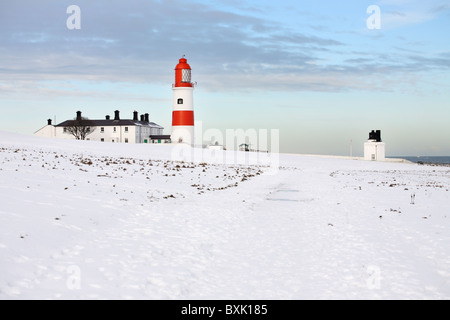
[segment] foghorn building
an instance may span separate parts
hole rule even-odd
[[[377,161],[385,161],[386,159],[386,147],[384,142],[382,142],[381,137],[381,131],[379,130],[372,130],[369,134],[369,138],[367,142],[364,143],[364,160]]]

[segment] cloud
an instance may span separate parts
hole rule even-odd
[[[436,19],[442,13],[450,10],[450,5],[440,0],[421,1],[417,0],[382,0],[380,4],[382,12],[382,18],[383,28],[392,29],[404,27],[419,24]]]
[[[434,17],[433,13],[427,12],[401,11],[388,11],[383,13],[382,17],[382,21],[383,29],[393,29],[422,23],[433,19]]]
[[[66,26],[67,8],[73,1],[45,1],[18,0],[0,3],[0,36],[2,43],[0,50],[0,81],[25,81],[24,84],[42,80],[56,81],[73,80],[152,83],[157,84],[173,82],[172,69],[182,54],[186,54],[194,70],[194,80],[201,79],[201,85],[209,90],[220,90],[225,87],[234,90],[305,90],[322,91],[361,90],[372,88],[382,88],[381,74],[422,70],[433,70],[439,66],[448,68],[446,57],[434,57],[422,58],[403,53],[407,58],[403,61],[393,54],[382,57],[362,52],[358,57],[349,53],[349,46],[346,39],[338,40],[330,33],[309,34],[272,20],[262,18],[262,9],[258,8],[258,15],[254,15],[247,4],[239,5],[239,10],[220,8],[211,4],[177,0],[163,1],[151,1],[137,0],[125,2],[117,0],[103,1],[78,0],[77,4],[81,9],[81,30],[68,30]],[[392,6],[392,11],[383,16],[383,24],[406,24],[423,20],[423,15],[415,16]],[[395,1],[396,5],[411,2],[406,1]]]
[[[341,45],[338,41],[286,30],[281,26],[250,16],[220,10],[190,2],[172,1],[132,1],[128,3],[121,1],[109,1],[107,6],[105,2],[77,1],[81,9],[82,30],[70,31],[65,26],[66,13],[63,1],[57,4],[46,1],[38,3],[22,0],[3,7],[6,19],[2,20],[0,33],[5,45],[0,54],[3,62],[1,66],[4,74],[29,75],[41,74],[47,77],[62,75],[77,77],[81,75],[102,77],[107,75],[114,79],[124,77],[136,80],[145,74],[151,79],[156,79],[167,70],[168,63],[172,67],[175,58],[185,54],[214,66],[225,64],[236,67],[235,71],[253,71],[253,64],[277,64],[285,62],[304,64],[306,60],[314,59],[311,46],[322,48],[330,46]],[[304,55],[300,49],[309,50],[309,56]]]

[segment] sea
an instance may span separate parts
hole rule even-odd
[[[398,158],[405,159],[412,162],[417,163],[438,164],[450,164],[450,156],[390,156],[390,158]]]

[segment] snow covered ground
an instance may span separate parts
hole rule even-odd
[[[280,154],[275,168],[268,168],[263,161],[247,164],[240,159],[221,165],[224,153],[215,150],[215,157],[179,157],[173,146],[116,144],[45,139],[0,132],[0,299],[450,299],[450,168],[397,163],[385,163]],[[233,157],[240,153],[227,152]]]

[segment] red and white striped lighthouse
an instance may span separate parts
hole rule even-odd
[[[190,145],[194,145],[194,122],[193,99],[193,94],[194,86],[191,80],[191,69],[187,61],[183,56],[175,68],[175,83],[172,87],[173,91],[173,106],[171,143],[185,143]]]

